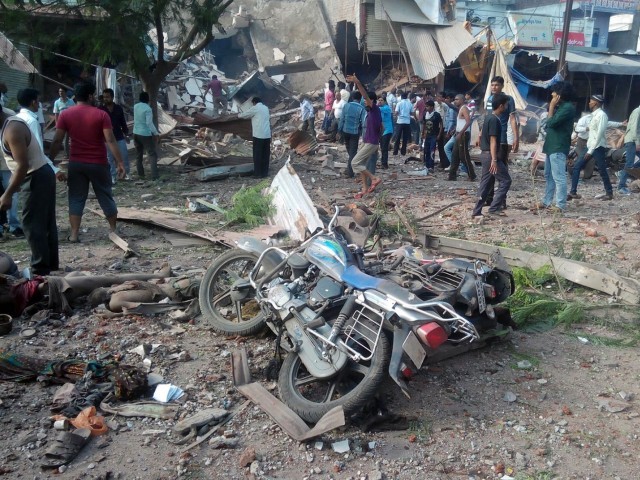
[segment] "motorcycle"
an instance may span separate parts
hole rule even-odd
[[[387,372],[405,394],[409,396],[407,380],[417,373],[427,358],[445,345],[458,346],[478,344],[497,327],[497,316],[493,306],[513,293],[513,278],[507,270],[494,269],[479,261],[452,259],[439,262],[418,260],[408,252],[367,263],[363,248],[349,243],[335,226],[340,211],[337,207],[329,224],[291,251],[267,245],[253,238],[246,238],[238,242],[238,248],[221,255],[207,270],[200,289],[200,303],[203,314],[216,331],[229,335],[251,335],[267,325],[276,335],[276,352],[283,348],[287,353],[279,371],[278,383],[281,399],[304,420],[315,423],[332,408],[341,405],[347,414],[354,413],[375,396]]]

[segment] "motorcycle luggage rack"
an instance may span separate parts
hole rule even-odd
[[[338,343],[354,361],[366,361],[372,358],[382,330],[383,322],[383,318],[377,311],[372,309],[365,305],[362,305],[352,316],[345,327]]]
[[[459,273],[441,268],[434,274],[430,276],[424,271],[422,267],[417,261],[405,258],[402,263],[401,267],[404,272],[418,277],[426,289],[435,293],[445,293],[457,291],[465,280],[465,277]]]

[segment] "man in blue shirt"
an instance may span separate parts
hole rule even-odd
[[[384,129],[380,141],[382,169],[388,169],[388,157],[390,141],[393,134],[393,130],[392,113],[391,108],[388,104],[386,98],[381,97],[378,101],[382,118],[383,127]]]
[[[398,130],[398,136],[394,146],[394,155],[398,155],[399,149],[402,155],[406,155],[407,145],[411,135],[411,118],[414,110],[413,105],[409,99],[406,91],[401,94],[401,100],[397,105],[395,111],[397,115],[396,123]],[[400,142],[402,142],[402,146],[400,149]]]
[[[143,159],[145,150],[147,154],[151,168],[151,172],[152,180],[158,180],[159,178],[157,163],[158,158],[157,149],[159,133],[153,121],[153,114],[149,102],[150,98],[148,93],[143,91],[139,96],[139,102],[134,105],[134,125],[133,129],[134,139],[134,144],[137,155],[137,161],[136,165],[139,178],[145,178]]]
[[[354,177],[354,172],[352,168],[352,161],[357,152],[359,139],[364,123],[366,114],[366,110],[360,103],[362,97],[360,92],[351,92],[350,100],[343,108],[342,116],[339,121],[338,130],[342,132],[344,141],[348,154],[348,159],[347,176],[350,178]]]

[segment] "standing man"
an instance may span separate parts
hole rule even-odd
[[[333,80],[329,80],[328,85],[324,93],[324,111],[325,115],[323,120],[322,129],[325,134],[328,134],[331,123],[331,112],[333,108],[333,103],[335,100],[335,83]]]
[[[270,156],[271,134],[270,115],[268,107],[264,105],[259,97],[253,97],[252,102],[253,106],[248,111],[237,114],[239,118],[251,118],[252,125],[253,147],[254,177],[261,178],[266,178],[268,175]]]
[[[433,100],[427,100],[425,103],[425,113],[423,118],[422,139],[424,147],[424,155],[425,167],[428,173],[433,172],[435,161],[435,152],[437,139],[439,138],[443,131],[443,121],[441,116],[438,112],[434,111],[435,105]]]
[[[421,136],[422,138],[421,131],[422,125],[425,112],[426,108],[425,109],[426,95],[421,97],[416,97],[417,99],[415,105],[415,109],[414,113],[415,115],[415,119],[417,123],[417,134],[415,138],[415,143],[420,145]]]
[[[208,84],[203,96],[206,105],[206,96],[209,90],[211,91],[212,97],[212,101],[214,113],[214,117],[218,117],[218,106],[222,107],[222,111],[221,115],[223,116],[227,114],[228,104],[228,100],[226,96],[223,92],[223,86],[222,82],[218,79],[217,75],[212,75],[212,79]]]
[[[508,101],[505,109],[500,116],[500,120],[502,128],[502,136],[500,142],[500,155],[504,162],[508,164],[508,156],[510,150],[508,140],[508,136],[509,124],[513,133],[512,147],[511,151],[517,154],[519,147],[519,126],[518,124],[514,98],[506,94]],[[493,96],[502,92],[504,85],[504,78],[500,76],[496,76],[491,81],[491,95],[488,99],[486,106],[487,114],[491,112],[493,103],[492,102]],[[487,199],[488,205],[493,200],[494,184],[492,183],[489,195]],[[506,196],[504,202],[502,208],[506,208]],[[492,182],[495,182],[492,176]]]
[[[55,116],[56,126],[61,112],[75,105],[74,100],[68,98],[66,89],[62,87],[58,91],[59,97],[54,103],[53,112]],[[69,137],[65,135],[64,142],[64,153],[66,158],[69,158]]]
[[[445,146],[447,142],[446,131],[443,123],[443,130],[437,140],[437,145],[439,160],[439,168],[444,170],[451,165],[445,150]],[[445,101],[445,92],[441,92],[436,95],[436,100],[434,103],[434,111],[439,114],[444,121],[447,117],[449,108]]]
[[[350,93],[346,88],[346,84],[343,82],[338,82],[337,87],[339,91],[341,98],[345,103],[345,104],[349,102],[350,94]]]
[[[380,140],[381,158],[381,164],[383,169],[388,169],[388,156],[390,143],[393,132],[392,112],[387,102],[386,98],[382,97],[377,101],[380,109],[383,126],[383,132]]]
[[[134,140],[134,144],[136,151],[136,165],[138,177],[144,180],[145,176],[143,161],[145,150],[150,164],[152,180],[158,180],[159,176],[157,164],[158,157],[157,153],[157,149],[159,138],[159,133],[153,121],[153,113],[149,104],[150,98],[148,93],[143,91],[139,96],[139,102],[134,105],[134,124],[133,128]]]
[[[607,144],[605,134],[608,122],[608,117],[602,108],[605,99],[600,95],[591,95],[589,103],[589,107],[592,112],[592,118],[588,128],[587,152],[582,159],[573,166],[571,190],[567,199],[582,198],[577,193],[577,188],[581,171],[589,160],[593,157],[604,185],[605,193],[596,195],[596,199],[607,201],[613,200],[613,191],[606,165],[605,155]]]
[[[124,164],[113,131],[109,116],[94,106],[96,88],[92,83],[84,82],[76,85],[74,89],[77,105],[67,109],[60,114],[56,127],[56,132],[50,151],[52,161],[60,150],[64,136],[68,134],[71,140],[71,148],[68,169],[68,193],[70,234],[67,240],[72,243],[79,243],[79,232],[84,208],[88,195],[89,185],[91,185],[111,230],[116,231],[117,209],[113,196],[111,180],[105,145],[109,148],[116,159],[118,177],[122,179],[125,175]]]
[[[640,149],[640,105],[632,111],[627,123],[627,130],[624,139],[624,145],[626,157],[625,165],[619,175],[618,193],[622,195],[630,195],[630,192],[626,185],[628,177],[627,169],[640,167],[640,161],[637,157],[637,153]]]
[[[126,173],[125,180],[129,180],[129,174],[130,168],[127,145],[128,141],[129,130],[123,108],[114,102],[114,91],[109,88],[103,90],[103,98],[104,106],[98,107],[109,115],[112,124],[114,136],[117,142],[120,153],[124,161],[125,173]],[[107,156],[110,167],[112,182],[115,185],[117,181],[117,171],[115,159],[109,150],[107,150]]]
[[[347,104],[342,98],[340,92],[337,92],[334,101],[331,115],[330,136],[329,141],[336,141],[336,136],[338,136],[338,139],[341,143],[342,138],[338,128],[340,119],[342,118],[344,106]]]
[[[573,87],[567,82],[560,82],[553,84],[546,125],[546,136],[542,152],[546,154],[545,169],[545,177],[546,185],[544,198],[541,205],[535,205],[540,208],[550,208],[557,212],[565,212],[567,197],[566,162],[571,144],[571,137],[573,129],[573,123],[576,112],[572,102],[574,94]],[[551,207],[554,195],[556,200],[555,206]]]
[[[581,117],[576,123],[575,130],[577,136],[575,149],[576,157],[573,163],[573,166],[570,171],[571,174],[576,164],[582,160],[587,151],[587,142],[589,135],[589,127],[592,117],[591,111],[582,112]],[[585,165],[583,168],[584,171],[583,176],[584,179],[588,179],[592,177],[595,163],[595,161],[592,157]]]
[[[8,119],[0,139],[0,143],[12,175],[4,194],[0,198],[0,209],[5,210],[10,209],[14,200],[14,194],[19,191],[22,205],[22,222],[26,238],[31,250],[31,270],[34,275],[48,275],[59,268],[58,247],[58,237],[55,210],[56,198],[55,175],[37,137],[24,119],[16,115]],[[17,99],[22,108],[27,109],[35,116],[39,105],[37,89],[23,89],[18,92]],[[35,128],[39,128],[34,117]],[[63,181],[64,175],[60,174],[59,178]]]
[[[457,94],[454,100],[454,104],[458,111],[457,119],[455,128],[456,132],[452,139],[454,143],[450,167],[449,171],[448,180],[453,181],[457,180],[457,171],[461,161],[471,181],[476,179],[473,163],[470,158],[469,153],[470,126],[472,122],[472,117],[468,108],[464,103],[464,96],[461,94]]]
[[[411,134],[411,117],[414,110],[413,105],[410,100],[409,101],[407,92],[402,92],[400,101],[396,106],[395,112],[397,113],[396,122],[398,133],[394,146],[394,155],[398,155],[399,149],[402,156],[406,155],[407,147]],[[402,146],[400,149],[400,142],[402,142]]]
[[[505,216],[503,204],[511,184],[511,178],[509,174],[507,162],[500,155],[500,144],[502,136],[502,126],[500,117],[505,111],[508,101],[507,96],[501,93],[496,93],[493,97],[493,109],[484,123],[480,138],[482,173],[479,188],[478,199],[471,217],[475,219],[482,217],[482,209],[486,202],[490,191],[491,185],[497,179],[499,183],[495,196],[489,208],[489,214]]]
[[[362,97],[359,91],[351,92],[350,100],[343,109],[343,115],[339,123],[338,128],[342,133],[348,155],[347,174],[347,178],[354,178],[354,173],[352,166],[352,161],[357,152],[358,144],[361,132],[364,126],[366,110],[360,103]]]
[[[314,138],[316,137],[315,126],[315,118],[314,109],[312,104],[308,96],[302,94],[300,101],[300,107],[302,126],[301,124],[300,130],[305,132],[310,131]]]
[[[371,156],[377,153],[381,134],[383,130],[382,119],[379,108],[376,102],[378,98],[374,92],[367,93],[357,76],[347,76],[347,81],[354,82],[365,102],[366,107],[368,111],[366,118],[366,125],[365,132],[363,136],[363,145],[354,158],[352,162],[353,171],[357,174],[361,174],[362,186],[362,191],[356,194],[353,198],[360,199],[365,195],[373,192],[382,180],[367,170],[366,166]]]
[[[448,163],[450,164],[455,143],[455,136],[458,111],[459,110],[452,98],[453,97],[449,94],[445,96],[445,103],[448,107],[446,115],[444,118],[445,126],[444,124],[446,143],[444,148]]]

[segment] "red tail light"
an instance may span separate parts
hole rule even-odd
[[[427,324],[423,325],[417,329],[416,333],[422,342],[428,346],[433,349],[437,348],[448,339],[447,333],[445,331],[440,325],[435,322],[432,322]]]

